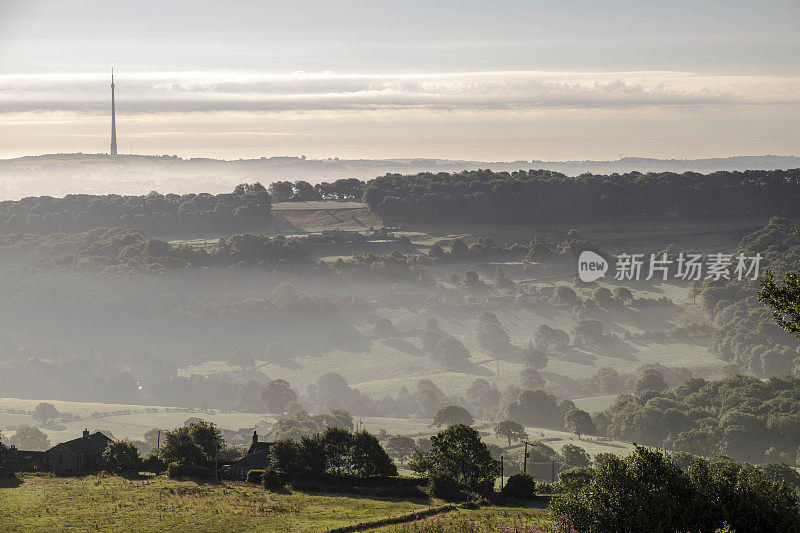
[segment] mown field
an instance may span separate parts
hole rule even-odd
[[[320,531],[341,526],[422,511],[440,503],[432,500],[375,499],[359,497],[293,493],[289,494],[273,494],[260,487],[241,483],[202,484],[174,481],[161,477],[142,480],[129,480],[112,476],[90,476],[82,478],[61,478],[29,474],[20,476],[21,483],[17,486],[0,485],[0,532],[107,531],[135,531],[139,532],[172,531],[234,532],[253,531]]]

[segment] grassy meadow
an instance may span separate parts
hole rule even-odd
[[[371,498],[294,493],[288,494],[269,493],[259,486],[239,483],[202,484],[169,480],[163,477],[134,480],[102,475],[79,478],[60,478],[44,475],[25,474],[20,476],[21,483],[17,486],[0,486],[0,532],[28,531],[43,532],[66,531],[202,531],[206,532],[273,531],[318,531],[421,511],[439,503],[434,501]]]

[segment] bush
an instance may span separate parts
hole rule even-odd
[[[272,467],[262,471],[262,483],[265,489],[271,492],[282,492],[286,489],[284,483],[279,473]]]
[[[510,476],[503,490],[503,494],[511,498],[526,499],[531,499],[535,497],[535,490],[536,484],[532,476],[526,473],[521,473]]]
[[[248,472],[246,478],[246,483],[259,484],[263,484],[263,477],[265,470],[260,470],[254,469],[249,471]]]
[[[432,496],[448,501],[460,501],[464,499],[464,495],[461,490],[459,483],[451,476],[445,473],[437,472],[430,475],[430,491]]]
[[[169,464],[167,471],[168,477],[171,479],[188,479],[207,480],[211,479],[213,472],[211,468],[200,466],[187,465],[174,462]]]
[[[156,474],[161,474],[167,470],[167,465],[165,461],[154,451],[142,460],[142,467],[144,471],[149,472]]]
[[[138,474],[141,463],[141,459],[136,446],[129,442],[121,441],[111,441],[107,446],[102,456],[106,463],[106,471],[120,475],[131,475]]]
[[[562,472],[559,475],[559,479],[561,487],[564,491],[577,491],[586,486],[591,482],[594,474],[594,469],[587,467],[578,467],[576,468],[572,468]]]

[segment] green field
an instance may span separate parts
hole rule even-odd
[[[19,486],[0,486],[0,532],[26,531],[35,532],[66,531],[198,531],[210,532],[265,531],[315,531],[425,510],[439,502],[423,500],[374,499],[352,496],[333,496],[301,493],[283,494],[269,493],[259,486],[242,483],[199,484],[192,482],[178,482],[161,477],[142,480],[131,480],[110,476],[90,476],[82,478],[59,478],[33,474],[21,476]]]
[[[111,432],[116,439],[140,440],[147,430],[154,428],[171,429],[183,425],[184,421],[191,417],[197,417],[212,422],[221,428],[234,430],[247,427],[253,427],[260,421],[274,422],[275,418],[268,415],[238,412],[226,412],[193,410],[160,406],[146,406],[84,402],[73,402],[53,400],[35,400],[8,398],[0,398],[0,429],[7,435],[12,432],[14,427],[24,425],[37,426],[37,423],[30,414],[7,413],[8,410],[24,411],[31,412],[40,401],[46,401],[52,404],[61,412],[80,416],[81,420],[57,421],[58,425],[66,429],[39,428],[47,434],[52,444],[70,440],[79,436],[84,428]],[[98,412],[103,416],[91,416]],[[125,414],[115,414],[123,411],[129,412]]]
[[[60,430],[42,428],[53,444],[77,438],[84,429],[110,431],[116,439],[140,440],[145,431],[154,428],[171,429],[182,425],[187,418],[196,417],[212,422],[224,429],[235,429],[254,426],[260,421],[274,422],[276,416],[259,414],[235,412],[223,413],[208,411],[178,409],[159,406],[145,406],[55,401],[49,401],[61,412],[68,412],[85,418],[78,420],[58,423],[67,428]],[[592,456],[598,453],[613,453],[626,456],[634,447],[629,443],[584,436],[581,440],[569,432],[542,428],[526,427],[530,440],[542,440],[557,451],[567,444],[573,444],[583,448]],[[440,431],[427,419],[412,419],[381,417],[360,417],[359,421],[362,427],[375,434],[385,431],[390,435],[401,434],[416,437],[427,437]],[[4,411],[10,409],[32,411],[39,400],[1,398],[0,405],[0,428],[6,436],[14,432],[12,428],[22,425],[37,426],[36,421],[28,414],[11,414]],[[479,420],[475,423],[486,443],[506,447],[508,442],[493,435],[494,422]],[[110,415],[96,418],[90,417],[93,412],[112,413],[130,409],[130,414]],[[575,402],[584,406],[586,398]]]

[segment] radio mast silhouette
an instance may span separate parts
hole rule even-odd
[[[113,67],[112,69],[111,92],[112,99],[111,106],[111,139],[110,150],[111,156],[116,156],[117,154],[116,128],[115,123],[115,108],[114,91],[115,87],[113,73]]]

